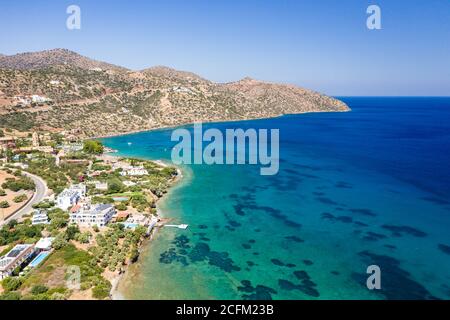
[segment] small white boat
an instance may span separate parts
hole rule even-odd
[[[127,143],[129,146],[133,144],[130,142]]]

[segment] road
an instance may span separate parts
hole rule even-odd
[[[46,183],[43,179],[35,175],[22,171],[22,173],[30,178],[34,181],[36,189],[31,200],[23,207],[17,211],[12,215],[4,221],[0,222],[0,226],[7,223],[12,220],[17,220],[21,218],[25,214],[29,213],[33,210],[32,206],[42,201],[47,194],[48,190]]]

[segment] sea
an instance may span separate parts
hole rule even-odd
[[[180,165],[184,177],[158,204],[158,211],[173,224],[189,224],[188,229],[162,227],[144,247],[137,263],[131,266],[119,284],[119,292],[126,299],[407,299],[450,299],[450,97],[338,97],[351,108],[351,112],[309,113],[259,120],[202,124],[204,129],[279,129],[279,173],[271,176],[261,175],[259,165]],[[101,139],[105,145],[118,151],[117,155],[165,161],[170,164],[171,152],[176,142],[171,141],[172,128]],[[192,125],[182,127],[192,131]]]

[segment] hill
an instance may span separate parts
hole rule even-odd
[[[10,56],[0,58],[0,127],[24,130],[35,130],[74,131],[81,137],[113,135],[168,126],[174,126],[200,121],[207,122],[264,118],[304,112],[349,111],[348,107],[341,101],[306,89],[291,85],[270,83],[247,78],[231,83],[216,83],[205,79],[193,73],[160,66],[138,71],[132,71],[102,62],[98,62],[63,49],[57,49],[39,53]],[[34,95],[42,97],[41,101],[23,101]]]

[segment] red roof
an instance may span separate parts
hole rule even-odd
[[[77,204],[73,206],[70,210],[71,213],[76,213],[74,212],[80,211],[78,210],[82,207],[81,206],[80,204]]]

